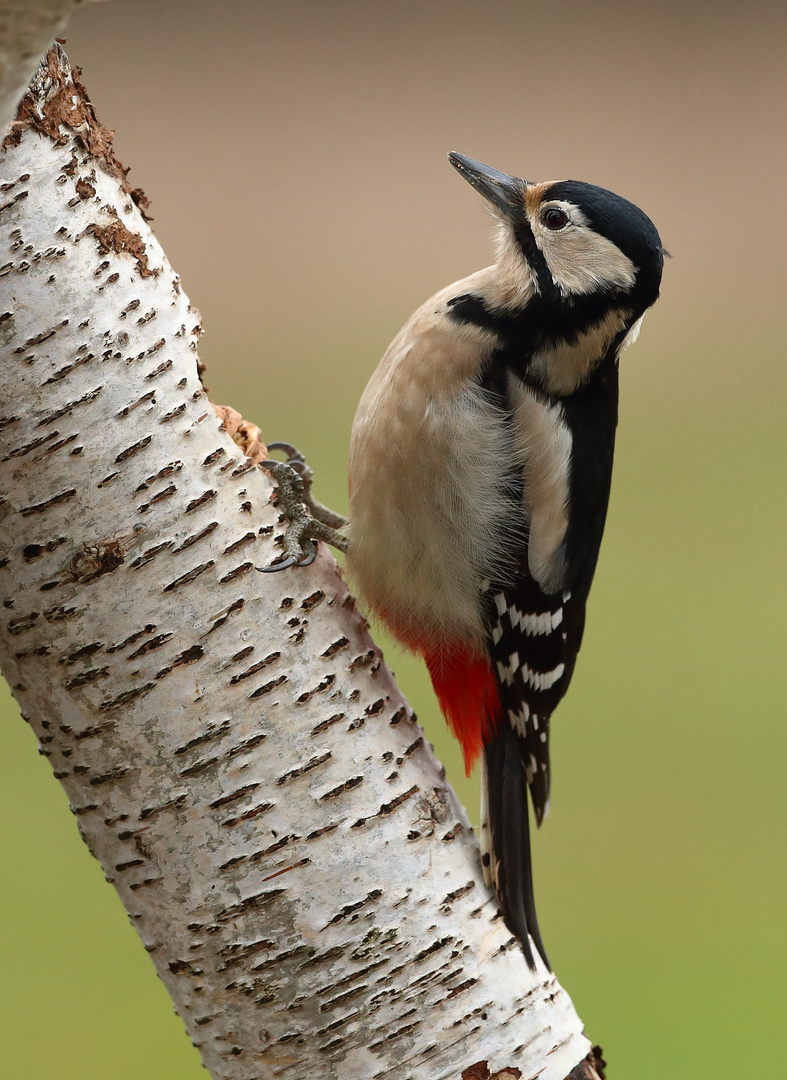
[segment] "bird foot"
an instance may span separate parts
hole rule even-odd
[[[274,572],[297,566],[309,566],[316,557],[317,541],[322,540],[341,551],[346,551],[348,542],[346,537],[340,530],[347,523],[345,519],[314,499],[311,492],[313,473],[302,454],[290,444],[282,442],[268,443],[268,450],[278,450],[287,454],[287,461],[265,460],[259,463],[276,479],[278,487],[278,504],[288,522],[284,540],[284,558],[268,567],[256,568],[262,572]]]

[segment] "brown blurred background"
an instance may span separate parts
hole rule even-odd
[[[342,509],[349,427],[363,385],[400,323],[433,291],[491,261],[490,226],[478,198],[445,161],[452,148],[532,180],[575,177],[611,188],[645,208],[671,251],[661,299],[624,362],[620,441],[610,517],[575,682],[554,720],[554,808],[536,844],[537,893],[544,934],[556,971],[611,1061],[610,1080],[784,1076],[785,858],[784,455],[787,222],[784,212],[787,9],[780,3],[470,2],[207,2],[115,0],[80,10],[68,29],[67,46],[131,176],[151,198],[155,230],[205,323],[202,352],[212,399],[239,407],[265,434],[298,443],[318,470],[318,495]],[[1,1027],[0,1074],[19,1080],[197,1080],[200,1067],[118,903],[80,842],[60,791],[9,699],[0,732],[3,882],[0,898]],[[386,652],[472,814],[477,812],[476,779],[465,781],[420,666],[392,649]]]

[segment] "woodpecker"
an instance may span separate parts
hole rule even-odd
[[[533,945],[549,969],[536,917],[531,870],[527,791],[538,827],[548,811],[550,787],[549,726],[552,713],[569,685],[583,633],[585,608],[597,560],[609,499],[618,408],[618,362],[621,351],[636,338],[644,313],[658,298],[665,252],[655,226],[639,207],[603,188],[573,180],[533,183],[498,171],[461,154],[450,153],[450,164],[484,197],[497,223],[497,262],[441,290],[414,313],[390,345],[361,397],[352,430],[350,456],[350,516],[344,531],[348,570],[363,600],[403,645],[424,657],[444,716],[462,746],[467,773],[480,755],[482,763],[481,853],[485,880],[495,890],[505,924],[520,943],[528,966],[535,968]],[[282,566],[311,561],[298,546]]]

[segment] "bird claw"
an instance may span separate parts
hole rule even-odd
[[[310,565],[316,560],[316,542],[313,546],[313,550],[300,559],[290,556],[282,560],[267,567],[255,567],[260,572],[269,573],[287,569],[294,566],[303,567]]]
[[[278,503],[288,521],[284,540],[285,558],[265,568],[256,568],[261,572],[273,572],[295,567],[306,567],[315,561],[317,550],[317,541],[322,540],[343,551],[347,548],[347,540],[339,530],[346,523],[344,518],[318,503],[311,497],[312,471],[301,453],[290,444],[282,442],[268,443],[268,450],[280,450],[287,454],[287,461],[266,460],[259,463],[276,479],[278,487]]]

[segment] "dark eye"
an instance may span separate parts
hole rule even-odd
[[[567,225],[570,219],[565,211],[555,207],[548,208],[542,213],[541,220],[545,227],[554,231],[561,229]]]

